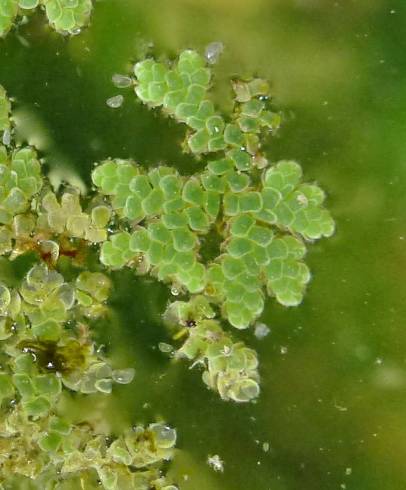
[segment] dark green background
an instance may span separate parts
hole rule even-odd
[[[165,162],[191,174],[202,165],[180,152],[183,128],[138,105],[131,91],[124,91],[125,104],[117,111],[107,107],[105,99],[120,92],[111,84],[111,75],[129,70],[131,61],[151,41],[155,55],[174,55],[187,46],[201,50],[208,42],[220,40],[227,46],[216,71],[218,101],[226,108],[229,102],[228,77],[256,73],[272,80],[275,103],[284,111],[284,125],[278,136],[267,144],[271,159],[293,158],[302,163],[307,180],[315,180],[328,192],[328,204],[338,224],[335,236],[309,247],[308,261],[314,276],[302,306],[287,310],[269,301],[262,319],[272,328],[269,336],[260,342],[248,331],[241,336],[259,351],[263,390],[257,404],[239,405],[224,402],[203,387],[198,370],[189,371],[187,364],[170,364],[157,348],[158,342],[169,338],[159,319],[168,298],[167,288],[147,279],[136,279],[128,274],[116,274],[114,300],[116,320],[103,327],[116,357],[137,368],[136,382],[116,393],[104,408],[116,430],[129,423],[150,421],[160,415],[179,430],[179,452],[170,470],[184,490],[406,490],[406,333],[405,329],[406,203],[406,3],[401,0],[205,0],[174,0],[168,1],[109,0],[97,2],[91,27],[78,36],[67,40],[50,31],[39,14],[0,44],[0,81],[15,99],[16,121],[47,156],[48,166],[64,178],[73,170],[88,182],[93,162],[109,157],[131,157],[148,166]],[[224,474],[215,474],[206,463],[208,454],[219,454],[226,464]],[[269,453],[262,450],[263,442],[271,444]]]

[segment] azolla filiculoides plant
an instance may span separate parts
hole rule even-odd
[[[13,26],[17,25],[21,20],[30,15],[38,9],[43,9],[46,17],[51,27],[57,31],[64,34],[78,34],[82,28],[88,24],[93,7],[93,0],[0,0],[0,37],[5,36]]]
[[[94,421],[85,419],[76,424],[68,422],[60,407],[73,393],[109,395],[117,384],[127,384],[133,381],[134,369],[112,364],[100,351],[92,339],[92,324],[107,313],[111,281],[103,270],[88,270],[86,252],[92,244],[104,242],[108,237],[107,227],[112,213],[112,208],[97,196],[84,204],[77,190],[70,188],[56,196],[42,172],[41,164],[34,147],[16,147],[13,140],[13,126],[10,116],[11,106],[4,89],[0,87],[0,138],[6,143],[0,146],[0,252],[4,263],[16,264],[19,257],[31,257],[29,265],[19,280],[12,274],[0,284],[0,488],[9,489],[14,477],[25,477],[48,489],[79,488],[134,489],[173,490],[177,488],[165,480],[162,464],[172,458],[176,437],[175,430],[160,422],[152,423],[146,427],[136,426],[120,434],[106,434]],[[70,278],[66,281],[61,270],[61,260],[70,267]]]
[[[300,304],[311,273],[303,260],[306,252],[306,243],[334,234],[333,218],[323,206],[325,194],[316,184],[302,183],[302,169],[295,161],[270,162],[262,149],[264,136],[277,130],[280,124],[280,115],[271,110],[269,83],[261,79],[233,80],[234,110],[226,116],[219,113],[210,98],[212,75],[206,59],[193,50],[186,50],[172,64],[147,59],[135,64],[132,85],[139,100],[152,108],[161,108],[162,112],[187,127],[184,150],[207,163],[204,170],[189,177],[181,176],[174,168],[161,166],[148,171],[131,161],[109,160],[98,165],[91,176],[98,192],[107,197],[123,229],[111,234],[101,247],[100,261],[109,268],[118,269],[127,266],[134,268],[137,273],[148,273],[169,284],[172,290],[187,297],[184,301],[177,301],[168,307],[165,317],[170,325],[179,327],[175,338],[186,339],[176,354],[204,366],[203,380],[224,399],[243,402],[252,400],[260,393],[257,354],[240,342],[235,342],[230,332],[222,330],[221,319],[238,329],[245,329],[254,324],[263,311],[266,297],[274,297],[281,305],[294,306]],[[204,260],[200,251],[202,240],[214,230],[221,238],[218,256],[208,261]]]
[[[133,75],[114,75],[122,88],[133,87],[140,102],[161,111],[186,127],[184,150],[205,163],[203,171],[184,177],[173,167],[160,165],[149,170],[132,160],[110,159],[97,163],[92,173],[94,189],[85,199],[75,187],[65,187],[55,193],[45,175],[34,148],[14,145],[10,103],[2,88],[0,94],[0,213],[0,254],[10,263],[30,253],[35,259],[20,281],[0,284],[1,394],[0,479],[12,473],[53,483],[49,488],[62,488],[65,480],[100,482],[105,489],[176,489],[164,477],[161,464],[172,457],[177,432],[160,422],[106,438],[90,420],[80,425],[68,424],[59,411],[59,401],[73,392],[110,394],[116,383],[131,383],[134,370],[114,365],[98,351],[92,338],[92,323],[107,312],[111,271],[129,267],[136,274],[148,274],[167,284],[176,298],[163,313],[164,322],[172,329],[176,358],[185,358],[202,368],[204,383],[224,400],[249,403],[261,393],[257,353],[236,338],[232,331],[249,328],[259,319],[268,296],[284,306],[299,305],[311,275],[304,261],[307,243],[334,234],[334,222],[323,204],[326,195],[317,185],[302,182],[302,168],[294,161],[270,162],[261,147],[265,136],[278,130],[281,115],[271,109],[269,85],[264,79],[233,80],[234,108],[229,115],[219,113],[211,100],[212,75],[207,60],[195,51],[186,50],[173,62],[162,63],[149,58],[135,64]],[[203,241],[213,233],[219,238],[218,255],[207,260],[201,250]],[[99,256],[98,270],[88,270],[87,254],[97,248]],[[64,277],[61,261],[70,262],[75,278]]]

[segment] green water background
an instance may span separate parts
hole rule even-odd
[[[262,320],[272,328],[268,337],[260,342],[249,331],[240,336],[257,349],[261,360],[262,392],[257,404],[239,405],[222,402],[204,387],[198,370],[189,370],[187,364],[171,364],[156,344],[170,339],[159,319],[169,297],[167,288],[148,279],[136,279],[130,274],[115,274],[115,316],[102,335],[117,360],[137,368],[136,382],[119,389],[105,406],[98,398],[90,403],[99,406],[116,431],[130,423],[151,421],[159,415],[179,429],[178,453],[170,471],[183,490],[406,490],[406,337],[405,326],[406,210],[406,2],[399,0],[204,0],[182,0],[143,2],[136,0],[109,0],[97,2],[91,27],[75,38],[64,39],[49,30],[39,14],[0,44],[0,81],[15,99],[16,119],[23,133],[25,127],[32,143],[48,154],[47,167],[65,177],[74,170],[87,183],[93,162],[109,157],[131,157],[147,166],[164,162],[178,167],[183,173],[191,173],[202,166],[179,150],[184,128],[138,105],[131,91],[123,92],[126,101],[118,111],[107,108],[106,99],[120,92],[111,84],[111,75],[127,71],[136,55],[152,41],[156,55],[174,55],[187,46],[201,50],[211,41],[222,41],[226,47],[221,62],[215,69],[218,102],[226,108],[230,101],[228,77],[254,73],[271,79],[275,103],[284,113],[284,124],[279,136],[267,143],[270,159],[293,158],[302,163],[307,180],[316,180],[328,193],[327,204],[338,223],[335,237],[310,246],[307,261],[314,275],[303,304],[290,310],[268,301]],[[218,454],[224,461],[224,474],[214,472],[206,463],[208,455]],[[264,453],[262,443],[269,443],[270,450]]]

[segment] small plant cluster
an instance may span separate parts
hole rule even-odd
[[[270,109],[269,84],[265,80],[233,81],[234,109],[228,117],[218,114],[210,98],[211,72],[204,58],[194,51],[185,50],[173,64],[147,59],[135,64],[133,83],[137,97],[151,108],[160,108],[167,115],[186,125],[187,131],[184,150],[205,161],[205,169],[189,177],[181,176],[174,168],[162,166],[149,171],[129,160],[108,160],[97,166],[92,175],[93,182],[100,194],[108,198],[114,213],[119,219],[119,230],[112,232],[101,248],[100,261],[112,270],[129,266],[139,273],[148,273],[170,285],[173,293],[188,296],[189,302],[177,302],[169,306],[171,323],[176,317],[179,331],[176,338],[187,338],[176,354],[204,366],[203,380],[225,400],[248,401],[256,397],[259,391],[256,353],[241,343],[233,343],[230,334],[222,330],[219,315],[236,329],[246,329],[256,321],[263,312],[266,296],[274,297],[281,305],[294,306],[300,304],[311,273],[303,260],[306,253],[306,244],[334,233],[334,221],[323,205],[325,194],[317,185],[302,182],[301,166],[293,161],[270,162],[261,148],[266,133],[277,131],[281,116]],[[204,260],[201,253],[202,242],[213,232],[220,236],[219,252],[213,260]],[[203,307],[205,316],[195,312]]]
[[[227,324],[239,330],[252,326],[262,314],[267,296],[284,306],[299,305],[311,275],[304,261],[307,243],[334,234],[334,222],[323,204],[326,194],[315,184],[302,183],[302,168],[294,161],[270,162],[261,147],[266,135],[279,129],[280,115],[271,109],[268,83],[261,79],[233,80],[234,107],[230,115],[220,115],[210,98],[212,74],[204,58],[194,51],[185,50],[173,64],[147,59],[135,64],[133,78],[115,74],[115,80],[125,80],[121,87],[134,86],[138,100],[156,110],[160,110],[188,128],[183,149],[204,162],[204,170],[185,177],[174,168],[162,165],[148,170],[132,160],[108,159],[96,165],[92,173],[94,190],[84,198],[76,188],[66,185],[56,193],[43,174],[40,161],[33,147],[15,147],[10,103],[0,86],[0,235],[0,254],[8,267],[30,263],[21,274],[0,283],[0,416],[0,487],[12,474],[30,478],[49,488],[64,489],[67,481],[79,488],[96,488],[100,483],[105,489],[176,490],[164,477],[163,463],[172,458],[177,432],[159,421],[146,427],[137,426],[120,434],[106,434],[90,419],[76,424],[63,417],[63,402],[71,396],[110,395],[115,385],[131,383],[134,369],[115,367],[96,347],[91,326],[109,311],[107,303],[111,286],[109,272],[129,267],[137,274],[148,274],[169,285],[173,296],[181,296],[167,306],[163,318],[178,345],[174,355],[201,367],[203,382],[224,400],[249,403],[261,393],[257,353],[235,338]],[[85,23],[91,8],[90,0],[41,0],[56,30],[71,32]],[[20,9],[37,7],[38,1],[7,0],[0,5],[0,33],[5,33]],[[218,250],[208,258],[203,252],[204,243],[218,241]]]
[[[146,427],[136,426],[120,434],[109,434],[93,420],[72,421],[65,415],[64,404],[75,396],[109,395],[117,384],[129,384],[133,379],[135,369],[116,367],[101,353],[92,337],[92,326],[103,316],[109,315],[107,302],[111,288],[111,280],[98,266],[92,271],[88,259],[94,245],[107,240],[107,228],[112,212],[111,207],[98,197],[85,201],[75,189],[66,188],[58,194],[54,193],[42,172],[41,163],[32,147],[15,148],[10,113],[11,107],[4,90],[0,86],[0,138],[8,144],[0,146],[0,251],[1,255],[0,314],[0,488],[8,489],[14,477],[33,479],[39,487],[50,489],[79,488],[132,489],[177,490],[163,476],[163,463],[171,458],[176,440],[176,431],[160,422],[150,424]]]
[[[77,34],[89,21],[93,6],[92,0],[1,0],[0,5],[0,37],[4,37],[17,22],[19,18],[29,15],[38,8],[44,9],[46,16],[51,27],[60,33],[73,34]]]

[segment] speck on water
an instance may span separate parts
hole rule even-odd
[[[110,98],[106,101],[107,106],[114,109],[117,108],[121,107],[124,101],[124,97],[122,95],[118,95]]]
[[[207,61],[209,64],[213,64],[217,63],[218,60],[224,49],[224,46],[222,42],[212,42],[206,47],[205,52],[205,57]]]
[[[254,333],[255,337],[260,340],[264,338],[270,333],[270,329],[266,324],[257,322],[259,323],[256,323]]]
[[[126,88],[132,85],[132,81],[131,77],[124,75],[118,74],[114,74],[112,77],[112,81],[114,85],[118,88]]]

